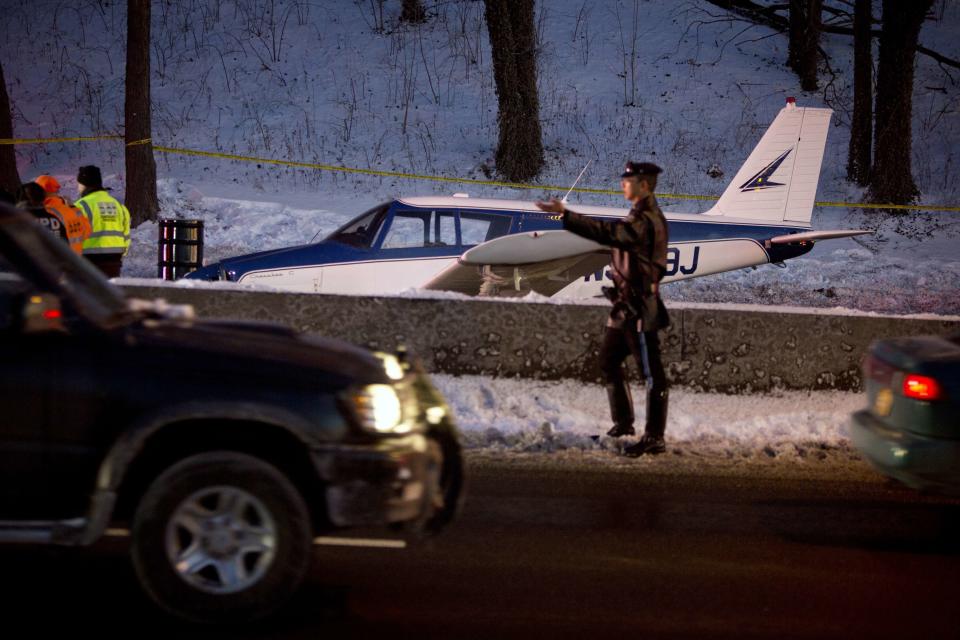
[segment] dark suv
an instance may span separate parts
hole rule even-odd
[[[4,416],[0,430],[0,542],[87,545],[99,539],[111,525],[131,530],[131,551],[137,575],[150,596],[166,610],[195,621],[235,621],[259,617],[275,609],[297,588],[309,566],[313,537],[346,527],[379,526],[418,532],[438,530],[454,515],[462,484],[461,455],[449,409],[420,367],[402,354],[377,354],[348,344],[268,324],[194,320],[191,308],[127,299],[93,267],[25,214],[0,204],[0,393]]]

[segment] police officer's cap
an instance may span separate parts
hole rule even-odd
[[[628,161],[625,166],[624,172],[621,174],[621,178],[627,178],[637,176],[656,176],[662,172],[662,169],[658,166],[652,163],[646,162],[639,162]]]

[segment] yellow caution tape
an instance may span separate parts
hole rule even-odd
[[[928,205],[910,205],[894,204],[858,203],[828,202],[818,202],[813,203],[817,206],[874,209],[918,210],[960,212],[960,207],[954,206]]]
[[[566,192],[570,187],[553,185],[538,185],[441,176],[424,175],[378,170],[354,168],[341,166],[257,157],[158,146],[153,148],[159,152],[245,161],[313,169],[409,179],[472,184],[532,190],[554,190]],[[960,211],[960,207],[950,207],[934,205],[906,205],[827,202],[815,202],[815,206],[855,208],[917,210]],[[713,196],[686,194],[657,193],[658,198],[702,200],[717,200],[720,196]],[[620,195],[623,191],[578,187],[572,190],[581,193],[588,193],[606,195]]]
[[[154,151],[173,154],[215,158],[338,172],[417,180],[480,185],[532,190],[554,190],[566,192],[569,188],[565,186],[549,185],[538,185],[466,178],[426,175],[369,169],[240,155],[161,146],[153,146]],[[960,212],[959,206],[856,203],[817,201],[814,205],[822,207],[939,211]],[[20,139],[0,138],[0,145],[23,144],[32,144],[123,139],[123,136],[93,136],[87,137]],[[717,200],[719,196],[686,194],[658,193],[657,197],[666,199]],[[572,192],[606,195],[620,195],[622,191],[616,190],[575,187]],[[127,146],[146,144],[152,141],[151,137],[128,143]]]

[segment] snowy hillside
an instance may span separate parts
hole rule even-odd
[[[416,28],[397,24],[400,1],[186,0],[153,4],[154,143],[158,145],[362,168],[485,180],[496,177],[493,165],[497,106],[481,1],[426,2],[431,20]],[[862,193],[844,179],[852,97],[852,39],[826,34],[822,45],[830,58],[820,77],[822,91],[805,95],[785,65],[787,36],[731,19],[708,2],[553,0],[538,3],[540,98],[547,165],[539,180],[542,185],[568,185],[588,160],[593,160],[581,185],[611,190],[625,158],[652,159],[667,168],[659,188],[666,193],[719,195],[789,95],[803,105],[835,109],[817,200],[859,201]],[[827,241],[783,270],[771,266],[669,285],[664,294],[671,299],[859,308],[873,311],[960,313],[960,214],[943,212],[895,216],[851,209],[820,208],[813,217],[817,228],[872,228],[880,232],[864,240]],[[309,241],[377,202],[398,195],[448,194],[452,191],[530,199],[551,193],[340,173],[157,152],[163,214],[205,218],[208,259]],[[0,48],[19,138],[122,133],[125,2],[5,0]],[[924,203],[960,205],[960,88],[957,73],[919,55],[915,84],[913,169]],[[59,177],[70,193],[77,165],[90,162],[103,166],[107,184],[123,192],[123,146],[117,141],[18,146],[20,173],[26,179],[47,171]],[[953,59],[960,58],[960,3],[937,2],[934,18],[924,24],[920,42]],[[124,275],[155,275],[155,224],[138,228]],[[665,210],[697,212],[710,203],[662,198]],[[618,196],[572,195],[570,201],[620,205]],[[636,5],[640,18],[634,46],[631,24]],[[715,179],[706,173],[714,165],[725,175]]]

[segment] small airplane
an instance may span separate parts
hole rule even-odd
[[[590,297],[601,295],[600,286],[611,276],[606,271],[610,249],[561,229],[561,216],[540,211],[531,201],[471,198],[458,193],[452,197],[405,197],[378,205],[332,233],[321,242],[228,258],[195,271],[186,278],[263,284],[290,291],[349,294],[390,294],[413,288],[454,291],[470,295],[519,296],[533,291],[545,296]],[[664,283],[786,260],[809,252],[817,241],[871,233],[863,230],[812,230],[810,223],[831,115],[831,109],[797,107],[792,97],[787,102],[715,205],[703,214],[665,213],[669,235],[668,260]],[[623,218],[628,209],[577,204],[570,209],[597,218]]]

